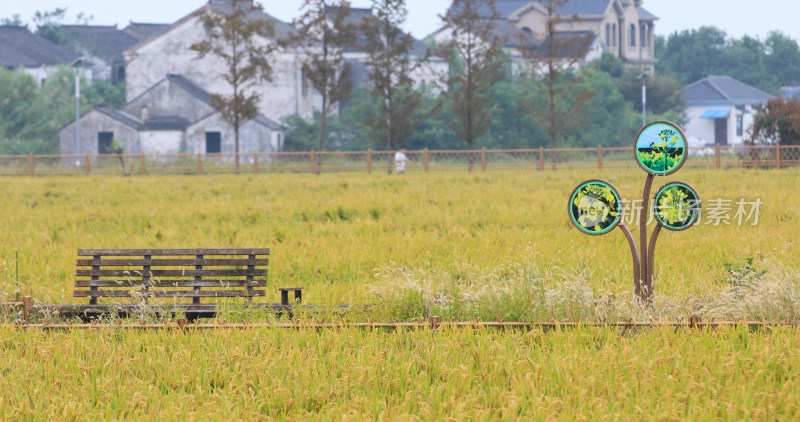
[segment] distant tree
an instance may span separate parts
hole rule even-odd
[[[346,99],[352,89],[350,64],[344,61],[344,53],[346,48],[355,42],[355,25],[349,22],[350,4],[347,0],[305,0],[301,15],[295,22],[297,33],[288,41],[299,44],[306,61],[303,66],[306,77],[321,96],[322,102],[319,114],[319,123],[317,150],[323,152],[326,133],[327,117],[333,106]]]
[[[544,41],[541,45],[523,44],[522,52],[530,63],[534,73],[531,79],[541,92],[542,96],[523,103],[531,110],[538,125],[546,128],[551,149],[558,147],[558,139],[578,127],[584,125],[586,111],[584,104],[595,95],[589,87],[581,86],[582,77],[575,69],[588,51],[592,36],[578,33],[560,33],[557,29],[561,23],[577,23],[579,19],[577,15],[565,16],[559,13],[570,0],[543,0],[540,4],[545,9],[544,31],[533,34]]]
[[[687,84],[700,79],[709,74],[725,74],[725,72],[714,71],[723,67],[726,45],[726,36],[725,32],[713,27],[705,26],[698,29],[686,30],[669,35],[663,56],[658,57],[659,61],[656,65],[656,71],[661,74],[668,73],[675,75],[681,82]]]
[[[223,119],[233,127],[235,139],[235,155],[236,172],[239,173],[240,159],[238,154],[240,150],[239,133],[242,125],[256,117],[259,113],[257,104],[260,98],[258,91],[252,89],[259,83],[271,81],[272,67],[269,60],[271,55],[278,47],[278,43],[266,41],[275,33],[270,21],[263,19],[253,19],[249,16],[254,12],[262,10],[261,6],[245,0],[229,0],[233,10],[225,15],[208,9],[200,17],[208,33],[207,38],[190,46],[191,50],[197,52],[196,60],[211,55],[225,64],[220,75],[231,87],[231,94],[212,93],[212,105],[221,115]]]
[[[75,113],[74,93],[75,89],[75,70],[65,66],[59,66],[56,71],[50,74],[41,89],[33,77],[18,69],[12,70],[0,69],[0,154],[58,154],[59,128],[73,120]],[[96,105],[104,104],[116,107],[124,101],[124,86],[111,86],[101,81],[95,81],[90,85],[82,78],[82,85],[89,87],[81,91],[81,112],[87,111]]]
[[[778,31],[772,31],[768,36],[764,43],[765,56],[764,60],[765,74],[775,79],[773,93],[782,86],[793,86],[800,85],[800,49],[796,40],[790,38],[784,34]]]
[[[446,78],[452,111],[451,128],[466,144],[468,150],[472,150],[475,141],[485,135],[490,130],[494,105],[490,89],[504,78],[505,70],[503,51],[504,38],[495,36],[494,30],[495,20],[501,18],[495,7],[495,0],[490,0],[483,4],[477,4],[472,0],[454,0],[450,9],[451,13],[440,17],[449,30],[452,38],[440,46],[439,53],[453,63],[458,63],[457,70],[448,74]],[[468,153],[470,172],[473,167],[473,155]],[[488,16],[483,16],[482,10],[488,8]]]
[[[56,44],[65,45],[69,43],[71,35],[65,30],[63,26],[66,16],[67,8],[56,8],[50,11],[35,11],[33,18],[33,22],[36,27],[35,33],[43,37]],[[80,12],[76,17],[75,24],[80,25],[87,25],[93,19],[92,15],[86,15]]]
[[[652,114],[663,114],[671,111],[681,115],[685,114],[686,106],[681,89],[683,85],[676,79],[670,75],[661,75],[656,73],[655,75],[649,75],[646,80],[646,97],[647,113]],[[632,104],[634,111],[641,112],[642,83],[639,78],[640,70],[628,68],[624,71],[622,76],[616,82],[621,95]]]
[[[23,22],[19,14],[15,14],[11,17],[5,17],[1,19],[0,20],[0,25],[11,26],[22,26]]]
[[[0,67],[0,117],[0,142],[7,142],[11,140],[35,140],[44,138],[51,134],[47,131],[48,105],[40,94],[38,85],[33,77],[19,70],[10,71]],[[4,152],[9,153],[19,153],[16,146],[12,152],[7,145]]]
[[[373,0],[373,15],[364,20],[360,28],[366,41],[364,47],[367,57],[366,64],[370,91],[379,101],[379,109],[365,122],[374,138],[381,139],[384,146],[391,151],[411,138],[425,118],[420,112],[420,107],[424,102],[423,93],[415,89],[411,75],[425,64],[428,55],[412,59],[410,55],[414,39],[401,29],[407,15],[405,0]],[[392,156],[388,160],[388,172],[392,173]]]
[[[546,145],[547,141],[546,133],[536,123],[530,110],[519,105],[533,95],[535,91],[527,86],[530,81],[518,81],[508,78],[493,87],[492,92],[493,101],[496,107],[496,112],[493,117],[491,130],[488,139],[492,148],[513,149],[536,148]]]
[[[759,109],[755,114],[749,142],[755,144],[800,145],[800,99],[796,98],[775,98],[768,101],[766,105]]]
[[[604,52],[601,57],[593,62],[593,66],[598,70],[603,72],[616,79],[622,77],[625,70],[625,66],[621,59],[609,52]]]

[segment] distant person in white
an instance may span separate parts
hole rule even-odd
[[[406,148],[402,146],[396,153],[394,158],[396,167],[396,174],[403,174],[405,170],[406,163],[410,161],[405,154]]]

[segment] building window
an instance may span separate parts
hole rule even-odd
[[[610,24],[607,23],[606,26],[606,37],[605,35],[606,44],[607,46],[611,46],[611,29]]]
[[[307,83],[306,70],[302,68],[301,75],[301,94],[304,98],[307,94]]]
[[[613,46],[617,46],[617,24],[613,24],[612,27],[612,34]]]
[[[743,115],[741,114],[737,114],[736,117],[736,136],[738,137],[742,137],[743,135]]]
[[[644,25],[640,25],[640,47],[645,47],[647,46],[647,42],[646,35],[647,37],[646,30],[646,26]]]
[[[628,37],[629,39],[629,47],[635,47],[636,43],[635,41],[636,37],[636,28],[634,24],[630,24],[629,29],[629,33]]]
[[[221,132],[206,132],[206,154],[213,153],[221,153]]]
[[[98,132],[98,149],[97,147],[98,154],[110,154],[114,151],[112,151],[113,136],[113,132]]]
[[[532,36],[532,30],[528,27],[526,26],[521,28],[522,32],[529,36]]]

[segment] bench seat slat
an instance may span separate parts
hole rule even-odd
[[[261,266],[267,266],[270,259],[173,259],[102,259],[97,261],[85,259],[86,260],[77,260],[77,266],[80,267],[84,266],[88,267],[97,266],[142,266],[148,265],[152,267],[161,266],[195,266],[199,265],[206,266],[246,266],[250,265]]]
[[[267,291],[261,290],[230,290],[226,291],[220,290],[191,290],[171,291],[159,290],[151,291],[129,290],[75,290],[73,296],[78,297],[146,297],[152,298],[159,297],[244,297],[265,296]]]
[[[176,277],[193,276],[210,277],[233,276],[268,276],[268,270],[264,269],[231,269],[217,270],[219,269],[201,270],[190,269],[182,270],[154,270],[132,269],[125,270],[119,269],[107,270],[94,270],[78,269],[75,274],[76,276],[121,277]]]
[[[180,279],[152,280],[144,281],[140,279],[134,279],[130,280],[75,280],[75,287],[117,287],[121,288],[138,287],[216,287],[220,288],[235,287],[266,287],[267,283],[267,279],[241,280],[196,280]]]
[[[78,249],[78,256],[142,256],[146,255],[155,256],[214,255],[269,255],[270,251],[268,248],[253,248],[249,249]]]

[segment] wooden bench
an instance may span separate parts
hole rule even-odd
[[[65,315],[91,316],[114,311],[125,317],[146,307],[172,313],[182,311],[191,319],[199,317],[214,317],[217,311],[217,303],[201,303],[201,299],[242,297],[246,299],[246,306],[265,308],[280,312],[290,312],[293,304],[288,302],[288,291],[294,291],[296,302],[302,297],[302,288],[281,289],[281,304],[251,303],[252,298],[266,295],[269,249],[83,249],[78,252],[74,297],[88,298],[89,305],[43,305],[37,310],[56,312]],[[139,303],[117,304],[98,304],[98,298],[134,298]],[[177,302],[180,300],[191,300],[191,302]],[[158,301],[151,305],[150,300]]]

